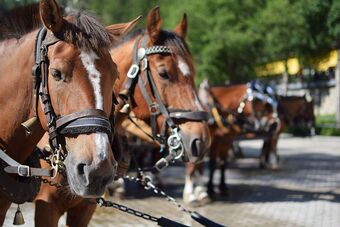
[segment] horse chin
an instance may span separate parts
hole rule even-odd
[[[73,185],[72,187],[69,181],[70,187],[70,189],[71,193],[84,198],[97,198],[103,195],[105,191],[105,187],[98,188],[98,186],[96,189],[89,187],[84,187],[80,185]]]

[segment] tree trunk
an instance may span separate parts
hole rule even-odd
[[[338,60],[335,72],[336,84],[336,92],[337,96],[336,103],[336,118],[337,126],[339,126],[340,124],[340,48],[338,51]]]

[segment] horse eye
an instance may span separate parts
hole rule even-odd
[[[160,78],[161,77],[164,79],[169,79],[169,76],[166,70],[163,70],[159,71]]]
[[[51,69],[51,73],[55,80],[58,81],[62,80],[62,74],[60,70],[56,69]]]

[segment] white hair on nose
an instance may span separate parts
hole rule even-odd
[[[87,51],[82,51],[80,55],[81,60],[87,72],[94,91],[95,103],[95,108],[103,110],[104,109],[103,104],[103,96],[101,90],[100,81],[101,83],[101,76],[100,72],[96,69],[95,64],[95,60],[99,58],[98,57],[93,51],[85,52]],[[97,152],[99,155],[99,160],[103,160],[107,158],[107,154],[106,152],[110,143],[109,142],[108,136],[104,133],[96,133],[95,136],[95,143]]]

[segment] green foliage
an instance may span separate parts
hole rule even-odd
[[[196,63],[198,81],[207,78],[214,84],[219,84],[229,81],[234,83],[247,81],[255,77],[255,69],[257,65],[297,56],[306,65],[312,64],[311,59],[326,53],[331,49],[340,47],[340,0],[334,0],[207,0],[200,1],[186,0],[59,0],[58,2],[75,8],[88,10],[93,12],[106,24],[116,23],[128,21],[140,15],[145,16],[136,27],[144,27],[148,11],[156,5],[160,5],[164,28],[173,29],[181,19],[183,13],[187,13],[189,24],[189,32],[187,40]],[[38,0],[0,0],[0,9],[7,9],[22,4],[27,4]]]
[[[335,115],[320,115],[316,117],[316,121],[317,125],[316,130],[316,134],[320,135],[331,136],[340,136],[340,128],[335,127],[336,125],[336,120]]]

